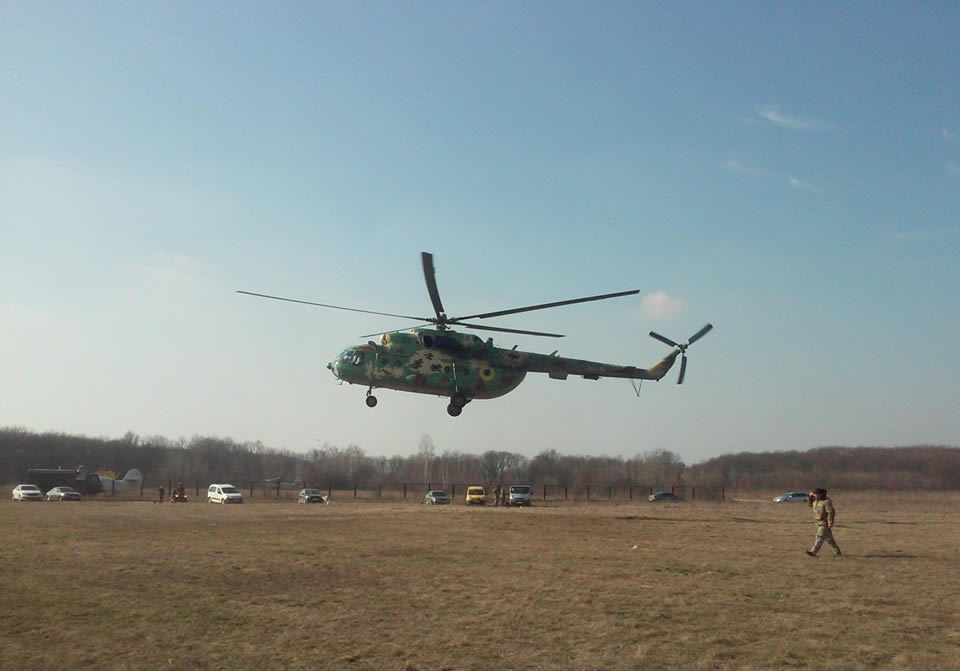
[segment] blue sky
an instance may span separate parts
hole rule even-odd
[[[95,435],[220,435],[300,451],[327,443],[385,455],[414,453],[424,433],[442,450],[625,455],[666,447],[692,463],[722,453],[842,445],[960,444],[958,324],[960,227],[960,8],[954,3],[825,6],[745,3],[95,3],[12,2],[0,12],[0,425]],[[563,341],[507,336],[497,344],[608,362],[648,366],[667,351],[645,334],[652,329],[680,341],[710,320],[716,329],[692,348],[686,384],[646,384],[638,399],[625,380],[552,380],[532,376],[504,399],[474,402],[455,420],[438,398],[381,390],[377,409],[365,408],[362,388],[338,385],[324,365],[363,334],[407,325],[394,319],[258,300],[233,293],[241,289],[401,314],[430,314],[419,252],[434,252],[440,291],[449,313],[466,314],[635,288],[640,296],[503,318],[499,326],[565,332]]]

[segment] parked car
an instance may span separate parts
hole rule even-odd
[[[685,499],[670,492],[660,492],[649,495],[648,501],[653,502],[662,502],[667,503],[671,502],[676,503],[685,501],[683,500]]]
[[[532,506],[532,487],[529,485],[520,485],[514,484],[509,486],[507,504],[509,506]]]
[[[438,490],[432,490],[427,492],[422,503],[425,504],[450,504],[450,498],[446,491]]]
[[[243,494],[237,488],[230,484],[211,484],[208,488],[207,498],[209,503],[217,503],[221,504],[232,503],[243,503]]]
[[[796,492],[788,492],[780,495],[773,498],[773,502],[780,503],[806,503],[808,499],[808,493],[806,492],[794,491]]]
[[[469,504],[476,504],[485,505],[486,501],[485,491],[482,486],[468,486],[466,492],[465,501]]]
[[[43,501],[43,494],[37,486],[32,484],[18,484],[14,489],[12,493],[12,500],[20,502],[21,501]]]
[[[55,500],[60,501],[79,501],[83,499],[80,493],[71,487],[65,486],[53,488],[46,493],[46,497],[47,501],[51,501]]]
[[[318,489],[312,488],[305,488],[300,491],[298,495],[298,503],[302,504],[317,503],[327,503],[328,497]]]

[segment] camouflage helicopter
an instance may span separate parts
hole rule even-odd
[[[491,337],[485,341],[475,335],[451,330],[451,326],[488,331],[559,338],[561,334],[489,326],[466,322],[549,308],[638,294],[639,289],[457,317],[448,317],[439,296],[432,253],[422,252],[422,265],[427,288],[435,313],[434,317],[409,316],[320,303],[245,291],[237,293],[265,298],[322,307],[414,320],[430,324],[432,328],[417,327],[378,333],[360,337],[380,336],[379,343],[373,341],[348,348],[326,366],[342,382],[367,386],[366,405],[372,408],[378,404],[372,390],[381,388],[434,395],[449,398],[447,412],[454,417],[459,416],[466,405],[474,399],[490,399],[502,396],[515,389],[529,373],[547,373],[550,378],[562,380],[573,374],[593,381],[603,377],[627,378],[632,381],[659,380],[670,370],[679,354],[681,363],[677,384],[682,384],[685,376],[687,348],[713,328],[708,323],[682,344],[651,331],[650,336],[674,349],[648,369],[561,357],[555,352],[548,355],[495,347]]]

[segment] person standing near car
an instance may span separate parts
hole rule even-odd
[[[817,533],[814,545],[811,549],[806,551],[809,556],[816,557],[822,545],[826,541],[834,550],[834,556],[839,557],[843,555],[832,534],[836,512],[831,500],[827,495],[827,491],[822,488],[818,488],[808,494],[808,504],[813,510],[815,520],[817,527]]]
[[[161,485],[158,490],[159,497],[158,498],[158,502],[162,504],[164,500],[165,490],[165,488]]]

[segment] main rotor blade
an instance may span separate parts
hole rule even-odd
[[[417,325],[416,325],[403,328],[392,329],[380,331],[373,333],[360,335],[359,338],[368,338],[385,334],[400,333],[410,331],[416,328],[421,328]]]
[[[681,365],[679,374],[677,384],[682,384],[685,376],[686,365],[687,363],[687,358],[684,353],[681,360]]]
[[[655,332],[649,332],[650,337],[654,338],[667,345],[671,347],[679,347],[679,344],[670,339],[663,336]]]
[[[560,338],[565,336],[560,334],[514,329],[463,323],[463,322],[456,321],[451,323],[460,326],[473,329],[518,334],[551,337]]]
[[[433,318],[403,315],[339,306],[282,297],[238,290],[237,293],[254,296],[289,302],[329,308],[377,315],[394,317],[427,322],[431,322]]]
[[[427,252],[422,252],[422,262],[424,275],[429,295],[436,313],[437,319],[442,319],[444,311],[439,295],[435,277],[435,271],[432,254]]]
[[[450,321],[457,321],[463,319],[489,318],[524,312],[556,307],[573,304],[600,300],[630,295],[638,294],[639,290],[626,291],[561,301],[518,308],[458,317]]]
[[[688,340],[688,345],[692,344],[702,337],[712,329],[712,324],[708,323],[695,334]]]

